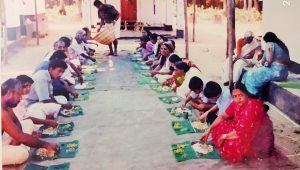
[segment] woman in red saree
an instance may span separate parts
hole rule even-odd
[[[263,106],[261,101],[257,99],[251,99],[247,96],[247,92],[244,86],[236,86],[232,91],[232,96],[233,102],[229,106],[224,113],[217,118],[211,126],[201,137],[200,140],[205,144],[211,131],[212,135],[212,141],[220,153],[223,159],[233,163],[240,162],[248,158],[250,159],[252,158],[256,159],[271,156],[272,152],[274,149],[274,139],[272,123],[267,114]]]

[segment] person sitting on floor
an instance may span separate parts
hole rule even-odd
[[[75,84],[75,80],[72,76],[69,65],[67,63],[68,67],[63,74],[60,79],[54,80],[52,82],[53,88],[53,92],[54,96],[58,96],[60,95],[65,96],[69,101],[69,96],[70,94],[75,97],[78,97],[78,93],[69,86]],[[65,61],[66,57],[67,57],[63,51],[55,51],[51,57],[49,61],[44,61],[36,68],[34,73],[35,73],[40,70],[48,70],[50,62],[54,60],[58,60]]]
[[[260,59],[260,54],[256,57],[254,57],[255,53],[256,50],[260,49],[261,46],[259,41],[256,39],[251,31],[247,31],[244,35],[244,38],[242,38],[237,41],[236,54],[233,59],[233,82],[237,82],[239,78],[241,75],[243,69],[247,66],[255,65]],[[224,63],[223,68],[223,73],[222,77],[224,84],[224,85],[228,86],[229,84],[229,59],[227,58]]]
[[[136,53],[137,53],[143,56],[147,53],[151,53],[150,52],[149,50],[148,52],[146,46],[148,41],[150,41],[150,38],[147,36],[144,36],[140,37],[140,46],[141,47],[137,48]]]
[[[49,60],[55,51],[63,51],[67,57],[65,60],[68,65],[68,70],[70,70],[72,74],[74,74],[78,77],[78,81],[82,84],[83,83],[83,79],[82,74],[77,66],[70,61],[68,55],[69,57],[69,53],[68,49],[70,45],[71,42],[69,38],[65,37],[61,37],[59,40],[54,43],[54,50],[48,53],[43,62],[38,67],[38,68],[40,67],[44,68],[44,67],[49,65]],[[36,72],[36,71],[37,70],[33,71]]]
[[[91,42],[92,38],[91,35],[91,31],[88,27],[85,27],[81,29],[84,30],[86,35],[86,39],[82,42],[84,42],[86,47],[84,48],[88,48],[87,52],[88,51],[92,54],[88,54],[92,56],[93,56],[96,50],[91,48],[89,44],[92,44],[97,46],[98,48],[98,44],[94,42]]]
[[[22,87],[23,91],[22,95],[22,99],[19,103],[13,110],[16,116],[18,117],[19,121],[22,121],[28,119],[32,120],[33,124],[41,124],[50,126],[56,128],[58,124],[57,121],[53,120],[48,120],[40,119],[32,117],[27,117],[27,110],[25,96],[30,92],[31,88],[32,85],[34,81],[29,76],[25,75],[20,75],[15,78],[18,80],[22,83]]]
[[[70,47],[70,49],[69,51],[71,60],[75,59],[79,59],[81,64],[83,63],[85,59],[88,59],[94,62],[96,62],[96,59],[87,54],[87,51],[85,51],[81,44],[86,40],[86,38],[85,31],[81,30],[80,30],[76,32],[75,41],[73,41]]]
[[[186,99],[185,100],[181,107],[184,108],[185,108],[188,103],[194,108],[201,112],[209,109],[214,105],[210,103],[209,103],[208,99],[203,95],[203,87],[205,87],[205,85],[201,78],[195,76],[190,79],[189,84],[190,93]]]
[[[222,90],[221,86],[218,83],[213,81],[209,81],[208,83],[207,81],[205,88],[204,87],[203,93],[206,98],[211,101],[216,101],[216,105],[215,105],[207,111],[201,115],[199,119],[200,121],[207,120],[208,124],[212,124],[215,119],[216,119],[218,115],[224,113],[227,107],[228,107],[232,100],[229,88],[228,87],[224,87]]]
[[[247,90],[251,93],[253,97],[258,97],[261,90],[268,82],[273,81],[285,81],[288,76],[288,65],[290,61],[289,51],[285,44],[272,32],[267,32],[263,38],[266,43],[266,48],[262,60],[260,67],[253,68],[245,72],[245,73],[242,77],[242,83],[246,86]]]
[[[156,51],[158,46],[157,43],[157,35],[158,34],[154,33],[149,36],[150,40],[150,41],[147,42],[146,47],[147,51],[151,51],[152,52],[145,53],[143,57],[144,62],[145,61],[154,60],[155,56],[154,57],[155,51]]]
[[[155,48],[156,48],[154,45],[154,55],[155,57],[153,61],[151,60],[146,62],[147,65],[151,65],[151,69],[153,69],[157,66],[159,65],[160,61],[161,54],[160,51],[161,46],[163,43],[168,41],[169,40],[162,35],[158,35],[157,38],[157,48],[155,52]]]
[[[155,76],[156,74],[165,75],[170,75],[170,68],[171,64],[169,60],[169,57],[173,54],[174,50],[174,48],[173,44],[169,41],[163,43],[160,49],[161,55],[159,65],[157,65],[154,69],[150,71],[151,76]]]
[[[61,108],[68,109],[72,109],[72,105],[68,103],[66,98],[62,96],[53,96],[53,90],[52,81],[60,78],[64,72],[67,67],[67,65],[64,61],[60,60],[52,60],[49,65],[48,70],[41,70],[35,73],[33,76],[34,83],[33,84],[29,94],[26,99],[27,100],[28,108],[27,112],[28,116],[29,116],[41,119],[46,119],[46,117],[52,118],[56,118]]]
[[[210,133],[212,134],[212,142],[216,147],[223,159],[229,162],[234,163],[242,162],[247,159],[263,159],[272,156],[274,152],[274,138],[272,122],[265,110],[261,101],[257,99],[253,99],[249,98],[249,94],[246,89],[245,86],[237,82],[231,91],[232,97],[232,102],[222,115],[221,114],[205,132],[200,138],[201,143],[206,143]]]
[[[28,158],[30,154],[30,147],[39,148],[44,148],[50,151],[55,151],[55,152],[59,150],[59,146],[56,144],[43,141],[31,135],[33,130],[33,122],[29,119],[24,120],[20,122],[14,113],[12,109],[13,108],[18,105],[19,102],[23,93],[22,85],[20,81],[16,79],[9,79],[3,83],[2,82],[1,89],[1,107],[2,115],[1,113],[2,123],[2,165],[12,165],[21,164],[25,162]]]
[[[170,63],[169,64],[169,68],[166,68],[167,63],[166,65],[165,63],[165,66],[159,71],[152,71],[152,74],[155,74],[156,79],[157,77],[158,82],[162,84],[164,82],[168,79],[173,77],[172,75],[174,71],[175,67],[175,63],[183,60],[179,57],[179,56],[175,54],[171,54],[169,58],[168,58],[166,62]]]
[[[183,61],[179,61],[175,63],[174,70],[172,77],[167,79],[166,81],[161,84],[165,85],[172,86],[172,90],[176,92],[176,89],[181,86],[181,85],[183,82],[184,81],[186,72],[188,72],[190,68],[190,66],[184,62]]]

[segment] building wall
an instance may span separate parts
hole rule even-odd
[[[299,35],[300,27],[300,9],[299,11],[300,4],[300,0],[263,0],[263,34],[269,31],[273,32],[286,44],[289,49],[291,60],[300,63],[300,33]]]
[[[172,0],[146,0],[137,0],[137,20],[141,22],[147,23],[153,25],[161,25],[165,24],[172,25],[172,18],[173,10],[173,6],[170,6],[171,3],[172,5]],[[155,13],[154,10],[154,3],[155,5]]]
[[[35,13],[35,0],[26,0],[26,2],[25,0],[23,4],[21,1],[20,6],[20,14],[23,15],[34,15]],[[45,13],[45,0],[36,0],[37,6],[37,12],[38,14]]]

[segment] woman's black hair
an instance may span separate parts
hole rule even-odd
[[[6,95],[8,91],[14,91],[18,89],[22,88],[22,84],[20,80],[13,78],[11,78],[7,80],[1,84],[1,96],[5,96]]]
[[[71,41],[68,37],[64,36],[62,38],[61,36],[59,40],[63,41],[64,42],[66,47],[69,47],[71,45]]]
[[[150,38],[147,36],[142,36],[141,38],[140,36],[140,41],[146,42],[150,41]]]
[[[157,36],[159,36],[155,33],[154,33],[149,36],[150,40],[154,40],[157,41]]]
[[[160,49],[161,45],[159,43],[158,46],[156,53],[156,56],[154,57],[158,57],[160,54]]]
[[[204,96],[208,98],[216,97],[217,96],[221,94],[222,93],[222,89],[220,85],[216,82],[212,81],[208,81],[210,82],[207,82],[203,91]]]
[[[176,68],[177,68],[184,71],[185,73],[189,71],[190,67],[189,65],[182,61],[179,61],[175,63]]]
[[[68,66],[67,65],[65,61],[61,60],[53,60],[51,61],[50,61],[48,69],[53,68],[51,69],[59,68],[63,68],[64,70],[67,69]]]
[[[82,30],[83,30],[87,33],[90,32],[89,28],[87,27],[83,27]]]
[[[191,78],[189,84],[189,89],[193,91],[203,88],[203,83],[202,79],[196,76],[195,76]]]
[[[182,61],[182,60],[177,54],[173,54],[169,57],[169,61],[172,63],[176,63],[177,62]]]
[[[17,79],[23,84],[27,83],[27,82],[31,84],[35,83],[34,82],[32,78],[26,75],[20,75],[15,78]]]
[[[151,34],[152,35],[151,31],[149,29],[145,28],[144,28],[144,30],[147,34],[147,35],[149,38]]]
[[[176,48],[176,45],[174,40],[170,40],[173,46],[173,50],[177,49]]]
[[[263,40],[266,42],[272,42],[278,44],[285,52],[289,57],[289,51],[286,45],[277,37],[275,33],[271,32],[268,32],[264,35]]]
[[[236,89],[238,89],[245,93],[249,98],[251,95],[251,93],[249,93],[245,85],[241,82],[237,81],[236,83],[232,83],[229,87],[231,95],[232,93],[232,91]]]

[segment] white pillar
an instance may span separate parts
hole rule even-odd
[[[184,15],[184,0],[177,0],[177,17],[176,32],[176,36],[179,38],[183,38],[184,36],[184,25],[185,27],[184,22],[185,24]]]
[[[4,2],[4,6],[6,10],[5,9],[5,14],[6,18],[5,18],[7,29],[8,36],[8,40],[16,40],[20,38],[20,15],[19,11],[20,1],[18,0],[5,0]]]
[[[165,12],[166,19],[165,24],[168,25],[172,25],[173,21],[173,14],[174,8],[173,10],[174,5],[173,4],[173,0],[166,0],[165,9],[166,9]]]

